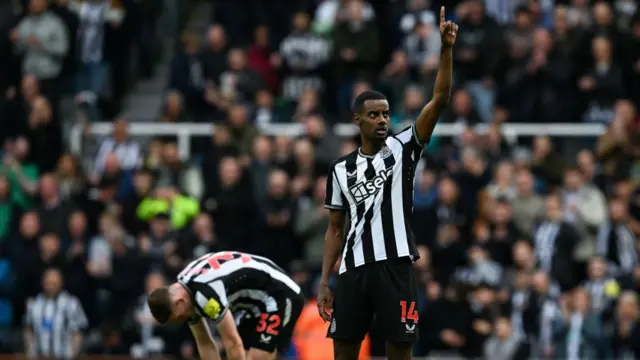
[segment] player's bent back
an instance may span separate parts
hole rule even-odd
[[[232,316],[245,349],[257,349],[267,353],[274,353],[279,350],[283,350],[289,345],[295,324],[305,303],[300,288],[285,272],[269,259],[263,257],[237,252],[226,251],[204,255],[187,265],[178,275],[176,283],[165,289],[166,294],[156,291],[149,296],[149,305],[154,316],[161,323],[168,321],[184,321],[189,319],[191,323],[202,317],[206,317],[218,325],[227,317]],[[219,328],[224,341],[224,330]]]

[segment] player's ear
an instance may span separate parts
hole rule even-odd
[[[355,125],[359,127],[360,127],[360,117],[357,113],[353,113],[353,115],[352,119]]]

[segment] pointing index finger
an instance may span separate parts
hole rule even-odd
[[[443,6],[441,6],[440,13],[440,23],[443,24],[444,24],[445,20],[445,7]]]

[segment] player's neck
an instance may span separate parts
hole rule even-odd
[[[364,155],[368,155],[370,156],[374,155],[379,152],[382,147],[384,143],[384,141],[375,141],[377,142],[371,141],[364,141],[363,139],[360,149],[360,153]]]

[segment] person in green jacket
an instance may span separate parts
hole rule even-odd
[[[173,229],[178,230],[187,226],[194,217],[199,214],[200,210],[199,202],[195,198],[180,194],[175,188],[169,187],[155,189],[153,197],[147,197],[141,202],[137,208],[137,215],[140,220],[145,221],[150,221],[158,215],[168,213]]]
[[[0,163],[0,174],[6,176],[9,182],[11,189],[11,202],[15,205],[19,206],[22,211],[29,211],[34,205],[33,196],[35,196],[38,190],[38,184],[39,172],[38,167],[34,164],[27,164],[22,162],[28,153],[28,141],[23,138],[19,138],[14,141],[10,151],[4,154]]]

